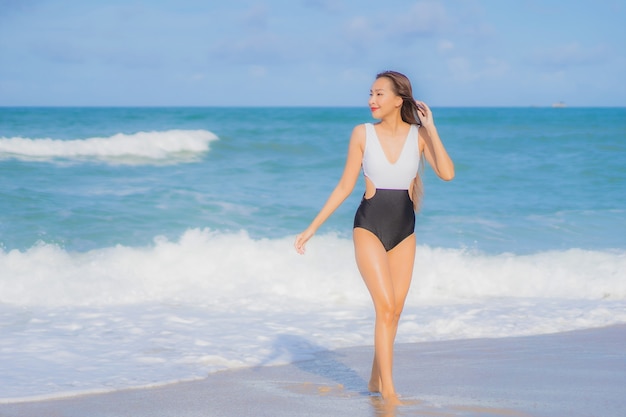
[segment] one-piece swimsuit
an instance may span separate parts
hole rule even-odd
[[[420,161],[419,150],[418,125],[411,125],[399,158],[394,163],[390,162],[385,154],[373,124],[366,123],[366,141],[362,165],[364,175],[373,183],[376,188],[375,194],[369,198],[363,197],[354,219],[354,228],[363,228],[373,233],[382,243],[386,251],[391,250],[414,232],[415,224],[415,215],[412,201],[409,195],[409,190],[418,170]]]

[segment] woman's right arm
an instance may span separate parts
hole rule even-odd
[[[350,195],[354,188],[360,173],[365,143],[365,129],[364,125],[358,125],[353,130],[350,140],[346,162],[342,176],[340,180],[330,195],[323,207],[308,227],[301,233],[296,238],[294,246],[298,253],[304,254],[306,242],[314,235],[317,230],[343,202]]]

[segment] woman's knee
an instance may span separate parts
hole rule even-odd
[[[396,307],[396,309],[394,311],[394,321],[396,325],[399,322],[403,309],[402,307]]]
[[[389,325],[397,325],[402,311],[402,308],[398,309],[394,303],[385,303],[384,305],[378,306],[377,305],[376,312],[377,319],[381,320],[384,324]]]

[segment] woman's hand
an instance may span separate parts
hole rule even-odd
[[[452,180],[455,176],[454,165],[450,157],[445,149],[434,124],[432,113],[429,107],[423,102],[416,100],[415,102],[417,106],[421,121],[424,129],[420,129],[420,137],[424,141],[420,141],[425,157],[437,175],[442,179],[446,181]]]
[[[424,102],[418,100],[414,100],[418,108],[418,113],[423,126],[426,128],[428,128],[434,125],[434,121],[431,110]]]
[[[313,232],[308,229],[305,230],[296,237],[294,244],[294,246],[296,250],[299,254],[304,254],[306,249],[305,246],[306,242],[313,236],[314,232]]]

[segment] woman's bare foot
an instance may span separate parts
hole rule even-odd
[[[391,392],[393,393],[381,393],[381,395],[386,405],[391,406],[396,406],[403,405],[403,403],[395,392]]]

